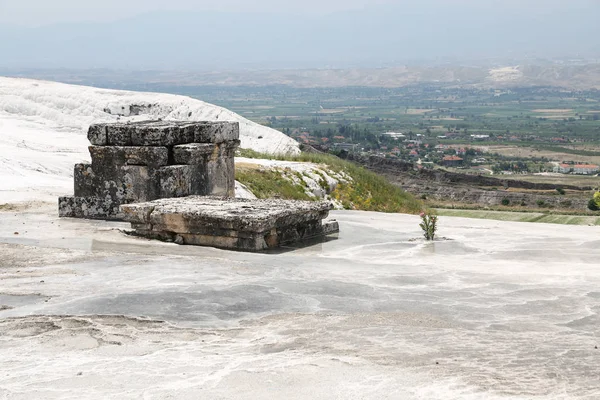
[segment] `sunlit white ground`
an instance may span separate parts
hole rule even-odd
[[[340,211],[331,213],[341,223],[339,239],[277,254],[251,254],[165,244],[125,236],[118,230],[127,224],[57,219],[53,207],[0,213],[0,310],[0,364],[0,398],[17,399],[147,398],[160,399],[600,399],[600,260],[600,228],[442,218],[438,242],[428,243],[420,239],[417,216]]]

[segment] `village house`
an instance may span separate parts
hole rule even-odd
[[[345,150],[351,152],[356,152],[358,149],[358,144],[348,143],[334,143],[333,147],[337,150]]]
[[[560,163],[562,164],[559,164],[553,168],[553,172],[557,173],[561,173],[566,174],[570,173],[572,169],[572,165],[568,164]]]
[[[600,168],[598,165],[588,164],[576,164],[574,165],[561,163],[557,166],[553,168],[553,172],[566,174],[571,173],[579,175],[591,175],[599,172]]]
[[[583,175],[591,175],[599,172],[600,167],[598,165],[588,164],[575,164],[577,165],[573,165],[573,169],[572,173],[574,174]]]
[[[456,156],[444,156],[442,160],[442,165],[450,167],[454,167],[461,166],[463,162],[463,158]]]
[[[484,140],[489,139],[490,136],[489,135],[485,135],[479,134],[477,135],[471,135],[471,138],[474,140]]]

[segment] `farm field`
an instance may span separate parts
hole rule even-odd
[[[390,131],[419,134],[432,141],[449,131],[470,134],[491,135],[490,140],[479,143],[496,144],[513,136],[517,137],[534,135],[544,139],[563,138],[583,141],[600,146],[600,90],[576,91],[545,87],[519,88],[499,90],[449,87],[441,85],[425,84],[399,88],[353,87],[323,88],[297,88],[285,86],[239,86],[235,87],[146,84],[141,87],[132,85],[127,89],[160,91],[186,95],[225,107],[252,120],[285,131],[301,130],[313,134],[331,129],[338,131],[340,126],[354,125],[357,129],[365,129],[375,135]]]
[[[497,153],[504,156],[523,158],[546,158],[550,160],[560,161],[567,160],[583,163],[589,163],[600,164],[600,153],[595,146],[590,150],[578,147],[566,148],[558,146],[546,146],[538,144],[532,144],[519,146],[513,145],[495,145],[485,146],[485,150],[492,153]],[[561,149],[566,149],[566,151],[561,151]],[[594,153],[598,155],[589,155]]]
[[[600,216],[561,215],[557,214],[551,214],[535,212],[522,212],[500,211],[449,209],[436,209],[437,214],[441,216],[461,217],[468,218],[485,219],[502,221],[523,222],[548,223],[567,225],[591,225],[595,226],[600,225]]]
[[[522,180],[537,183],[547,183],[559,185],[570,185],[582,187],[590,187],[594,188],[600,186],[600,177],[594,176],[588,176],[565,174],[547,174],[543,175],[535,174],[527,174],[525,175],[509,175],[495,176],[503,179],[514,180]]]

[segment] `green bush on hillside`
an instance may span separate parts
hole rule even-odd
[[[241,149],[237,155],[245,157],[282,160],[286,161],[309,162],[324,165],[324,169],[328,169],[339,173],[343,172],[352,179],[349,183],[340,182],[330,196],[340,202],[345,209],[387,212],[397,212],[417,214],[423,209],[423,203],[410,194],[393,185],[383,177],[376,174],[362,167],[329,154],[302,153],[298,155],[275,155],[263,154],[247,149]],[[276,196],[291,199],[305,200],[310,197],[305,194],[301,197],[300,192],[304,193],[304,189],[301,185],[292,183],[282,175],[281,171],[268,171],[241,169],[237,168],[236,173],[236,179],[249,188],[258,197],[264,198]]]
[[[588,209],[590,209],[592,211],[599,211],[600,209],[600,192],[596,192],[589,201],[588,204]]]

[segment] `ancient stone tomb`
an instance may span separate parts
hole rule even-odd
[[[91,163],[74,165],[74,196],[59,197],[59,216],[64,217],[129,221],[136,235],[184,244],[211,246],[236,250],[259,251],[307,239],[325,236],[340,231],[336,221],[323,222],[332,207],[328,202],[302,202],[283,200],[249,200],[235,199],[235,176],[234,155],[239,143],[239,124],[230,122],[180,122],[149,121],[136,123],[94,124],[89,129],[88,134]]]
[[[177,199],[163,199],[150,202],[126,205],[122,206],[125,220],[131,222],[136,235],[183,244],[207,246],[229,249],[252,251],[259,251],[339,232],[339,227],[336,221],[323,222],[332,206],[327,202],[294,201],[275,199],[254,200],[191,196]]]
[[[76,164],[74,170],[74,196],[59,198],[59,216],[64,217],[116,220],[123,220],[123,214],[119,208],[123,204],[194,195],[234,196],[235,181],[234,170],[234,155],[239,143],[239,124],[230,122],[175,122],[152,121],[126,124],[98,124],[90,126],[88,134],[91,164]]]

